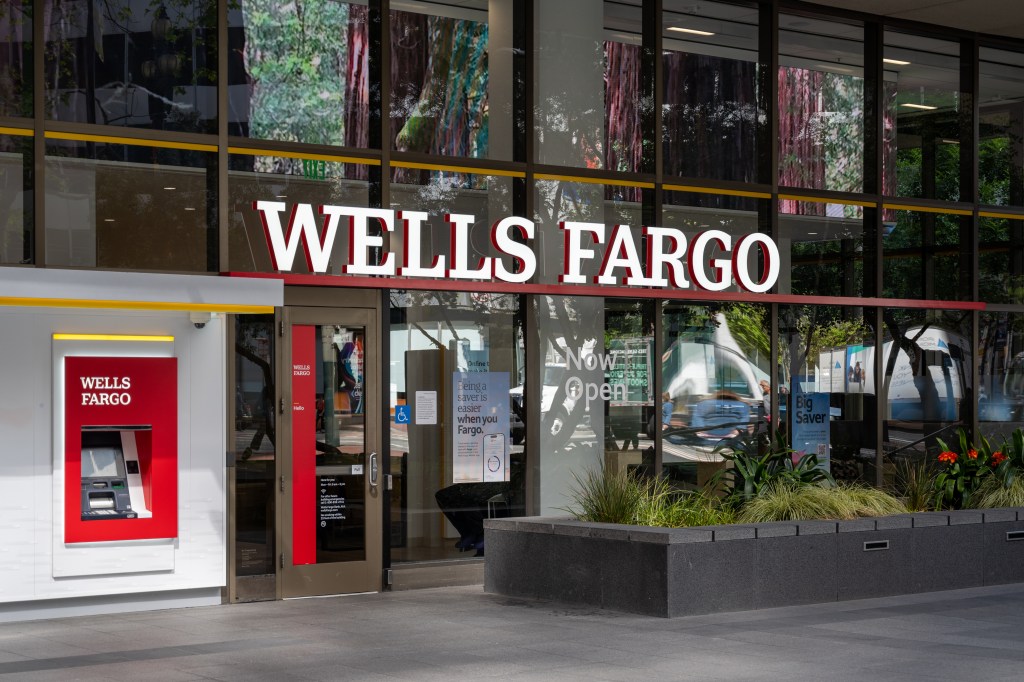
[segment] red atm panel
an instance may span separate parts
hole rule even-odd
[[[64,359],[65,380],[64,459],[65,483],[65,543],[173,538],[177,536],[178,516],[178,488],[177,359],[162,357],[93,357],[69,356]],[[115,433],[132,431],[137,453],[137,465],[144,496],[145,515],[136,518],[105,517],[83,514],[87,492],[83,492],[83,435],[99,432]],[[115,488],[125,477],[120,468],[109,464],[109,480],[97,479],[100,496],[108,484]],[[96,460],[89,463],[94,469],[101,458],[91,455]],[[116,496],[111,490],[110,501]]]

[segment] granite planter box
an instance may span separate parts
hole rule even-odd
[[[1019,582],[1024,582],[1024,508],[908,514],[849,521],[799,521],[670,529],[583,522],[566,519],[537,517],[486,520],[485,591],[497,594],[544,599],[656,616],[670,617],[885,596]]]

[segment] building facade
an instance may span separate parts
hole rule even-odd
[[[5,617],[370,591],[480,580],[485,517],[564,513],[575,478],[602,467],[664,475],[679,489],[698,489],[722,466],[721,452],[775,429],[797,450],[815,453],[837,479],[888,486],[899,458],[924,457],[959,427],[987,435],[1006,433],[1024,421],[1024,41],[798,2],[531,0],[400,1],[9,0],[0,10],[0,377],[0,429],[7,453],[0,467],[0,543],[20,557],[0,567],[0,611]]]

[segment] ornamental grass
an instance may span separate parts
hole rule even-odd
[[[743,506],[738,516],[738,520],[745,523],[799,520],[845,520],[863,517],[873,517],[907,512],[907,506],[898,499],[878,489],[854,485],[795,485],[790,482],[778,481],[771,484]]]
[[[686,493],[673,490],[667,479],[647,478],[623,471],[593,470],[579,476],[574,474],[575,484],[570,491],[571,506],[566,509],[575,519],[582,521],[665,527],[681,527],[732,523],[736,520],[734,512],[714,497],[701,492]]]
[[[1012,479],[1009,485],[996,476],[988,476],[979,486],[972,499],[973,505],[979,508],[1024,507],[1024,481],[1019,476]]]

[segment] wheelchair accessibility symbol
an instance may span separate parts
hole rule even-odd
[[[409,424],[411,420],[410,407],[409,405],[396,405],[395,407],[394,420],[396,424]]]

